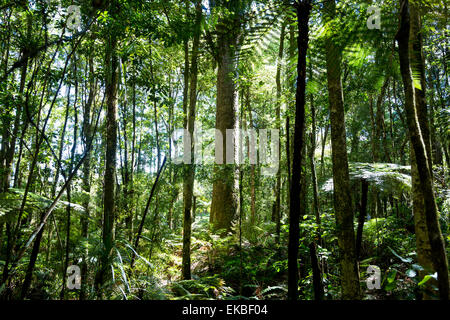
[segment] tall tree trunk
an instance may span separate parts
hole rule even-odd
[[[234,131],[235,127],[237,103],[237,97],[236,86],[234,78],[237,71],[237,65],[238,41],[240,30],[240,21],[236,14],[236,18],[221,19],[218,24],[217,57],[218,66],[217,79],[216,129],[222,133],[222,164],[215,165],[210,220],[215,230],[223,229],[230,232],[232,223],[236,214],[238,200],[235,193],[235,164],[227,164],[227,152],[226,148],[227,140],[226,130],[229,129]],[[217,145],[220,141],[216,141],[216,153],[218,149]],[[230,1],[234,4],[239,1]]]
[[[60,299],[64,299],[65,293],[67,269],[69,265],[70,242],[71,222],[71,183],[69,182],[66,190],[67,194],[67,198],[68,204],[66,208],[67,215],[66,230],[66,242],[65,253],[64,266],[62,274],[62,288],[60,294]],[[72,171],[75,160],[75,155],[77,146],[78,132],[78,110],[77,106],[78,94],[77,63],[76,59],[75,57],[74,66],[75,89],[74,104],[74,125],[73,142],[68,173]]]
[[[84,193],[82,204],[86,213],[80,217],[81,231],[81,236],[83,241],[87,241],[89,224],[90,211],[89,207],[91,187],[90,179],[91,159],[91,151],[89,148],[88,144],[92,139],[92,124],[91,115],[96,93],[94,67],[94,60],[92,55],[91,55],[88,62],[89,66],[89,90],[88,99],[84,107],[83,114],[82,135],[83,133],[82,141],[85,141],[84,146],[85,150],[87,153],[83,166],[82,181],[82,189]],[[88,255],[87,248],[83,250],[82,260],[80,269],[82,282],[81,283],[81,288],[79,298],[81,300],[85,300],[87,288],[86,282],[87,270],[87,257]]]
[[[386,139],[385,131],[384,118],[384,111],[383,102],[389,83],[390,76],[386,76],[379,95],[378,96],[376,104],[375,129],[375,136],[376,140],[375,142],[376,148],[375,146],[374,153],[375,157],[374,161],[377,162],[384,160],[390,162],[390,158],[387,150],[384,150],[385,159],[383,160],[382,151],[386,145],[385,143]]]
[[[250,164],[250,221],[251,225],[254,225],[256,221],[256,169],[256,165],[254,164]],[[248,110],[249,118],[249,129],[251,130],[253,127],[253,121],[252,110],[250,102],[250,87],[246,88],[246,105]],[[250,151],[250,143],[248,146]]]
[[[302,163],[304,144],[303,140],[305,128],[305,101],[306,79],[306,56],[308,47],[309,35],[309,22],[311,7],[311,2],[307,0],[295,2],[299,34],[297,42],[298,50],[297,73],[296,105],[294,137],[294,143],[292,173],[292,180],[290,192],[289,232],[288,255],[288,299],[293,300],[298,300],[298,263],[299,231],[299,221],[301,214],[301,205],[300,196],[302,189],[306,187],[301,185]]]
[[[281,125],[281,95],[282,91],[281,76],[281,68],[282,64],[284,47],[285,29],[286,25],[284,23],[281,28],[280,40],[279,47],[277,68],[276,79],[276,86],[277,90],[276,99],[277,97],[276,106],[276,128],[280,131]],[[276,233],[276,242],[279,243],[280,234],[281,226],[281,209],[280,211],[281,203],[281,171],[279,167],[276,177],[275,200],[272,220],[275,222],[276,226],[275,235]],[[278,157],[281,161],[281,145],[279,141],[278,151],[279,151]]]
[[[340,257],[342,292],[342,299],[360,299],[360,294],[359,273],[356,259],[352,201],[350,191],[350,187],[346,140],[345,116],[341,78],[341,67],[342,53],[340,48],[334,43],[331,35],[325,39],[326,47],[326,58],[330,113],[332,153],[333,173],[334,197],[334,204]],[[326,0],[324,7],[324,12],[325,20],[328,21],[335,18],[336,14],[336,5],[334,0]]]
[[[135,201],[135,190],[134,179],[135,165],[136,143],[136,73],[135,75],[136,70],[134,68],[133,73],[133,81],[132,86],[133,84],[132,97],[132,130],[131,153],[131,160],[129,181],[130,183],[130,188],[129,192],[131,199],[130,198],[131,204],[131,208],[136,208]],[[126,218],[126,227],[128,231],[128,238],[131,243],[133,236],[133,210],[135,209],[130,209]],[[171,150],[168,151],[171,152]]]
[[[321,171],[321,177],[324,177],[325,172],[324,174],[325,165],[324,161],[325,153],[325,148],[329,130],[329,126],[330,127],[328,119],[327,119],[325,123],[325,131],[323,135],[322,141],[321,156],[321,168],[320,173]]]
[[[190,249],[191,243],[192,205],[195,175],[194,150],[194,128],[196,108],[197,98],[198,57],[201,28],[202,10],[201,1],[197,0],[196,6],[195,30],[194,35],[190,71],[189,101],[188,124],[187,129],[190,135],[190,164],[184,164],[185,173],[183,190],[184,208],[183,235],[182,264],[182,271],[183,279],[187,280],[191,278],[191,251]]]
[[[433,265],[438,275],[438,283],[440,298],[444,300],[449,300],[449,289],[448,266],[444,242],[440,228],[438,217],[438,211],[433,186],[429,132],[426,128],[427,124],[425,97],[424,75],[420,28],[420,17],[417,6],[410,5],[408,0],[401,0],[400,25],[396,38],[399,46],[399,56],[401,73],[404,86],[405,100],[405,111],[410,139],[413,152],[413,160],[416,167],[419,180],[418,186],[423,199],[426,226],[432,254]],[[420,76],[420,88],[413,82],[413,71]]]
[[[154,92],[152,95],[154,116],[155,137],[157,150],[157,158],[156,169],[160,168],[161,156],[161,151],[159,141],[158,115],[157,104],[154,94],[155,96],[156,92],[156,83],[154,75],[153,62],[151,44],[150,46],[149,53],[151,82]]]
[[[117,96],[118,74],[118,61],[116,49],[117,44],[117,40],[114,35],[109,35],[107,40],[106,49],[106,104],[107,108],[106,119],[106,147],[103,200],[104,198],[103,221],[103,248],[100,261],[101,265],[96,275],[95,286],[98,296],[101,297],[103,292],[101,288],[109,273],[109,267],[114,240],[115,201],[116,177],[117,130]]]
[[[318,243],[322,246],[321,235],[321,221],[319,205],[318,192],[318,185],[317,180],[315,160],[316,140],[316,111],[313,96],[311,93],[310,98],[310,103],[311,119],[312,125],[310,139],[311,145],[309,154],[310,162],[312,183],[313,193],[313,210],[315,215],[316,221],[317,226],[318,224],[317,235]],[[309,76],[309,80],[312,81],[312,67],[310,64]]]
[[[124,152],[123,159],[123,163],[121,162],[122,183],[123,189],[123,209],[125,213],[125,219],[124,219],[126,231],[128,234],[129,239],[132,239],[132,228],[133,204],[132,182],[133,162],[133,150],[131,150],[132,157],[131,162],[129,158],[128,127],[128,121],[129,117],[128,108],[128,100],[127,67],[127,61],[122,58],[120,62],[120,74],[121,84],[120,88],[123,88],[123,100],[121,104],[121,110],[122,130],[119,127],[119,132],[122,131],[123,141],[123,148]],[[133,85],[133,99],[132,103],[133,115],[135,115],[135,89]],[[133,120],[133,128],[135,128],[135,120]],[[119,144],[119,151],[120,147],[120,141]]]

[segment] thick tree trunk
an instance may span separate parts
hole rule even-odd
[[[417,60],[418,56],[421,55],[421,45],[414,42],[420,31],[418,22],[419,16],[417,10],[412,6],[410,7],[408,0],[402,0],[400,13],[401,15],[400,26],[396,37],[399,47],[399,56],[401,73],[404,86],[405,98],[405,110],[409,134],[419,177],[419,187],[423,197],[423,202],[425,209],[425,218],[432,255],[433,265],[438,275],[438,283],[440,298],[443,300],[449,300],[449,289],[448,266],[444,242],[439,225],[438,214],[434,192],[430,162],[430,158],[431,154],[427,152],[427,139],[423,135],[422,128],[419,121],[419,116],[422,123],[426,121],[424,117],[423,109],[425,106],[423,99],[424,93],[416,93],[417,88],[415,87],[411,68],[418,69],[419,74],[423,74],[423,70],[420,66],[422,60]]]
[[[435,273],[432,257],[433,253],[430,245],[426,221],[425,209],[423,196],[420,189],[420,180],[416,160],[415,162],[414,150],[411,145],[410,151],[411,167],[412,189],[412,204],[414,220],[417,256],[418,262],[424,269],[419,271],[419,275],[422,279],[426,275]],[[432,290],[433,278],[424,285],[427,290]],[[426,300],[430,298],[429,294],[426,293],[421,297]]]
[[[215,230],[223,229],[230,232],[232,223],[235,218],[238,200],[235,191],[235,164],[227,164],[227,152],[226,148],[227,140],[226,130],[235,128],[237,101],[236,85],[234,80],[237,70],[237,51],[240,23],[239,18],[222,20],[219,22],[218,33],[218,43],[217,47],[218,51],[217,92],[216,127],[222,134],[223,138],[222,145],[222,164],[216,165],[214,169],[214,177],[210,219]],[[216,141],[216,153],[217,151],[217,144],[221,141]]]
[[[349,176],[347,150],[346,140],[345,117],[341,79],[341,65],[342,55],[341,51],[330,36],[325,40],[326,44],[326,55],[328,87],[329,96],[332,152],[334,195],[334,203],[340,258],[341,272],[342,294],[342,299],[360,299],[359,273],[356,258],[356,253],[353,223],[353,212]],[[334,0],[327,0],[324,5],[326,21],[334,19],[336,12],[336,5]]]

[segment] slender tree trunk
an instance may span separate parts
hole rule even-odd
[[[192,205],[194,185],[195,176],[194,149],[194,128],[197,98],[198,59],[202,14],[201,0],[197,0],[196,5],[196,11],[195,30],[192,51],[192,57],[190,71],[189,101],[188,124],[187,129],[190,135],[190,150],[191,158],[190,164],[185,164],[185,174],[183,190],[184,208],[183,237],[182,262],[182,271],[183,279],[187,280],[191,278],[191,243]]]
[[[90,179],[91,159],[91,151],[89,148],[88,144],[92,139],[92,124],[91,115],[96,93],[93,56],[89,56],[89,93],[87,102],[84,106],[83,115],[83,129],[82,131],[83,135],[84,147],[87,154],[83,165],[82,182],[82,188],[84,192],[83,201],[83,205],[85,212],[85,214],[81,216],[80,220],[81,230],[81,236],[83,241],[87,241],[89,224],[90,211],[89,207],[91,187]],[[81,273],[81,288],[79,297],[80,301],[86,299],[87,289],[87,283],[86,279],[87,275],[87,262],[88,252],[87,247],[83,252],[81,265],[80,269]]]
[[[383,160],[382,154],[381,152],[384,148],[386,146],[384,142],[386,141],[384,121],[384,110],[383,103],[387,88],[388,88],[390,76],[386,76],[379,95],[378,96],[376,104],[375,128],[376,146],[374,150],[375,154],[375,163]],[[385,156],[387,158],[383,159],[390,162],[389,155],[387,151],[388,150],[384,150]]]
[[[131,239],[132,231],[133,201],[132,182],[133,162],[134,160],[132,155],[131,163],[129,159],[128,126],[129,115],[128,110],[128,104],[127,63],[125,59],[121,59],[120,68],[121,88],[123,88],[123,99],[121,105],[122,134],[123,138],[123,148],[124,152],[123,159],[123,165],[121,165],[123,193],[123,209],[125,212],[125,226],[129,239]],[[133,86],[133,105],[132,107],[134,115],[135,113],[135,90]],[[135,120],[133,120],[133,128],[135,128]],[[133,150],[131,150],[131,154],[133,154]],[[119,149],[120,147],[120,141],[119,143]]]
[[[29,261],[24,281],[22,285],[21,292],[21,299],[25,299],[28,293],[31,283],[34,268],[36,263],[40,248],[40,246],[45,228],[44,226],[37,235],[34,242]],[[70,104],[70,92],[71,87],[69,84],[68,91],[67,102],[66,109],[65,118],[61,134],[61,137],[59,145],[59,152],[58,159],[55,159],[56,167],[56,172],[53,183],[51,191],[51,197],[54,198],[56,191],[57,184],[59,179],[60,171],[60,164],[62,160],[62,156],[64,145],[64,141],[67,124],[69,116]],[[42,221],[45,211],[41,213],[40,221]]]
[[[310,139],[311,145],[309,154],[310,162],[312,183],[313,195],[313,209],[316,219],[316,223],[318,227],[317,231],[317,235],[318,243],[322,246],[321,235],[321,221],[319,204],[318,193],[318,185],[317,180],[315,160],[316,140],[316,111],[313,96],[311,93],[310,98],[310,108],[312,125]],[[309,80],[312,81],[312,66],[310,66],[309,75]]]
[[[254,164],[250,164],[250,222],[253,226],[256,222],[257,217],[256,216],[256,165]],[[250,103],[250,88],[247,88],[247,104],[249,116],[249,129],[253,128],[253,124],[252,109]]]
[[[129,177],[130,183],[130,188],[129,193],[131,197],[131,208],[136,208],[135,201],[135,189],[134,180],[135,164],[136,142],[136,77],[135,70],[133,70],[133,80],[132,103],[132,125],[131,158],[130,173]],[[128,231],[128,238],[131,243],[134,234],[133,231],[133,210],[135,209],[130,209],[127,216],[126,221],[126,227]],[[171,150],[168,151],[171,152]]]
[[[291,161],[290,134],[291,136],[290,129],[290,118],[288,115],[286,118],[286,151],[287,179],[287,192],[286,199],[287,211],[290,212],[289,205],[290,207],[290,201],[289,196],[290,198],[291,180],[292,175],[291,172]],[[288,218],[289,220],[289,215]]]
[[[29,247],[33,242],[45,226],[47,220],[52,213],[59,201],[60,201],[61,197],[83,163],[86,157],[87,153],[85,152],[81,159],[77,164],[74,169],[67,178],[65,183],[54,200],[53,201],[43,214],[41,221],[36,229],[30,236],[24,245],[19,249],[15,260],[14,260],[10,269],[5,269],[8,270],[2,274],[3,282],[6,283],[10,280],[16,269],[18,264],[23,257]],[[10,237],[11,229],[9,225],[7,225],[7,231],[8,237]],[[12,243],[8,241],[9,251],[10,251],[12,247]],[[88,148],[89,150],[92,146],[93,141],[91,140]],[[62,245],[58,233],[57,233],[60,244],[62,250]],[[55,227],[57,231],[55,219],[53,219],[55,223]],[[98,122],[98,117],[97,122],[95,128],[97,128]]]
[[[303,138],[305,129],[305,101],[306,79],[306,56],[308,47],[309,35],[309,22],[311,7],[310,0],[300,1],[295,3],[298,25],[298,31],[299,33],[297,42],[298,50],[297,73],[298,73],[296,95],[296,105],[294,139],[293,161],[292,170],[292,182],[290,192],[289,234],[288,253],[288,299],[293,300],[298,300],[298,263],[299,231],[299,221],[302,214],[300,196],[302,189],[306,187],[301,185],[302,163],[304,144]]]
[[[161,156],[161,151],[159,143],[159,137],[158,118],[158,114],[157,105],[155,97],[152,97],[153,102],[154,120],[155,132],[155,136],[157,151],[157,161],[156,168],[160,168]],[[151,81],[153,88],[153,89],[156,94],[156,84],[154,76],[152,52],[151,45],[150,48],[150,58],[149,56],[150,64],[150,69]]]
[[[362,240],[363,229],[367,214],[367,205],[368,187],[369,183],[365,180],[362,180],[361,185],[361,200],[360,211],[358,219],[358,223],[356,241],[356,256],[359,261],[360,256]]]
[[[118,60],[116,51],[117,41],[114,35],[109,35],[107,40],[106,49],[106,104],[107,108],[106,119],[106,147],[103,200],[104,198],[103,221],[103,248],[100,259],[101,263],[100,268],[96,274],[95,285],[96,290],[99,297],[103,297],[103,292],[101,288],[105,281],[109,272],[112,249],[114,245],[114,224],[116,207],[115,205],[116,171],[117,135],[117,96],[118,74]]]
[[[69,85],[67,93],[67,103],[63,127],[61,131],[60,139],[59,144],[58,159],[55,159],[56,170],[51,191],[51,193],[52,199],[55,195],[59,180],[61,167],[57,164],[61,162],[65,144],[64,138],[65,139],[66,130],[69,116],[70,104],[70,98],[71,86]]]
[[[16,111],[16,112],[12,136],[9,136],[9,126],[5,124],[4,128],[5,132],[2,138],[0,161],[0,193],[7,192],[10,185],[11,174],[15,151],[18,132],[20,125],[20,120],[22,116],[22,109],[23,105],[21,100]],[[13,237],[14,235],[11,229],[11,222],[6,222],[7,250],[5,262],[2,275],[2,283],[8,278],[8,268],[14,243]],[[19,91],[19,96],[21,98],[24,92],[26,77],[28,68],[28,59],[27,59],[21,69]],[[27,13],[27,38],[31,38],[32,26],[32,15]],[[7,55],[5,61],[5,71],[8,66],[9,50],[7,47]],[[25,123],[23,126],[20,142],[22,142],[23,135],[26,130]],[[8,22],[8,46],[9,48],[9,30],[10,26]],[[2,240],[2,233],[0,233],[0,243]],[[21,55],[27,54],[24,50]],[[20,144],[20,149],[22,148],[22,144]]]
[[[276,98],[277,98],[276,105],[276,128],[280,131],[281,125],[281,95],[282,91],[281,76],[281,71],[283,56],[284,47],[285,29],[285,24],[283,24],[281,28],[280,41],[279,47],[276,80],[277,93]],[[281,209],[280,211],[281,203],[281,170],[279,169],[276,176],[276,181],[274,210],[272,219],[275,221],[276,227],[275,233],[276,235],[276,242],[279,243],[280,234],[281,226]],[[279,151],[278,157],[281,161],[281,145],[279,141],[278,151]]]
[[[323,300],[324,296],[324,291],[322,281],[322,274],[318,260],[316,250],[316,246],[313,242],[309,246],[310,251],[311,263],[313,275],[313,280],[314,296],[315,300]]]
[[[326,39],[326,55],[328,87],[329,96],[332,150],[333,175],[334,195],[334,203],[340,258],[341,272],[342,294],[342,299],[360,299],[359,273],[356,258],[356,253],[353,220],[353,212],[349,176],[346,140],[345,117],[341,79],[341,65],[342,55],[341,51],[330,36]],[[327,22],[336,17],[336,5],[334,0],[326,0],[324,7],[324,15]]]
[[[323,135],[322,141],[321,158],[321,168],[320,173],[321,171],[321,177],[324,177],[324,171],[325,165],[324,161],[325,151],[326,142],[328,135],[330,125],[328,119],[325,124],[325,131]]]
[[[139,243],[141,236],[146,217],[148,213],[152,199],[162,172],[164,168],[166,161],[166,157],[164,157],[163,161],[160,168],[159,168],[154,182],[145,208],[143,214],[137,233],[135,242],[134,246],[136,252],[138,249]],[[130,267],[133,268],[134,266],[135,257],[135,253],[133,253],[130,264]],[[154,220],[156,219],[157,215],[157,211],[156,211]]]
[[[16,147],[16,143],[20,125],[20,121],[22,116],[22,110],[23,104],[21,100],[17,106],[14,123],[11,137],[9,134],[10,129],[8,125],[3,126],[7,133],[3,136],[2,143],[2,152],[4,152],[4,159],[0,158],[1,163],[0,172],[2,176],[0,182],[0,193],[5,192],[9,189],[11,177],[12,167]],[[24,92],[25,84],[28,68],[28,58],[21,68],[19,90],[19,96],[21,99]],[[27,13],[27,32],[26,36],[28,40],[31,38],[32,28],[32,15]],[[22,56],[28,53],[22,49]],[[7,66],[7,59],[6,64]]]
[[[29,261],[24,281],[22,285],[20,298],[21,300],[25,299],[28,293],[31,283],[33,272],[38,255],[43,234],[44,228],[42,228],[41,232],[38,233],[35,239]],[[43,217],[43,216],[45,212],[44,211],[41,215],[41,221]]]
[[[71,222],[71,184],[70,181],[66,188],[67,194],[67,198],[68,204],[66,208],[67,213],[66,232],[65,262],[64,263],[62,282],[62,288],[60,294],[60,298],[64,300],[65,293],[67,269],[69,265],[70,242]],[[75,160],[75,155],[77,146],[78,132],[78,107],[77,109],[78,92],[77,64],[77,62],[75,58],[74,65],[75,88],[74,107],[74,124],[73,143],[71,153],[69,168],[68,172],[72,171]]]

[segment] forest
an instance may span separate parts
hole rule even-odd
[[[0,300],[449,300],[450,197],[450,92],[449,1],[443,0],[0,0]]]

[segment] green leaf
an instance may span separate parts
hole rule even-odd
[[[423,286],[427,281],[431,279],[431,275],[425,275],[423,279],[418,283],[418,286]]]
[[[394,269],[394,270],[389,271],[389,272],[386,279],[387,283],[384,288],[386,291],[390,291],[396,288],[396,280],[397,270]]]
[[[396,283],[394,282],[392,283],[390,283],[385,286],[385,290],[387,291],[391,291],[391,290],[395,289],[396,285]]]
[[[412,258],[404,258],[397,254],[392,248],[388,247],[393,254],[403,262],[406,263],[410,263],[412,262]]]
[[[406,272],[406,275],[411,278],[414,278],[417,274],[417,272],[412,269],[408,269]]]
[[[388,275],[387,278],[388,283],[390,283],[394,282],[396,277],[397,271],[398,270],[391,270]]]
[[[425,269],[420,265],[418,264],[412,264],[412,268],[418,271],[421,271]]]

